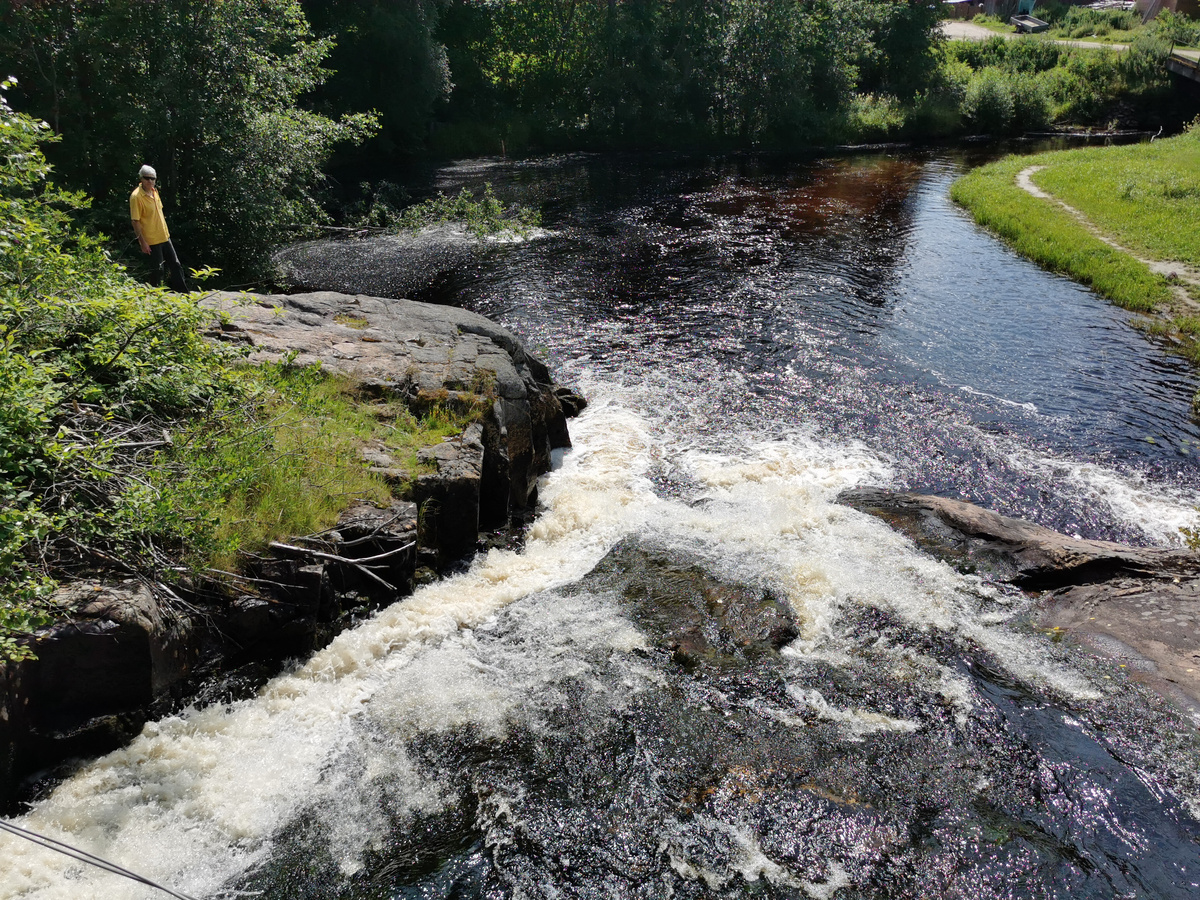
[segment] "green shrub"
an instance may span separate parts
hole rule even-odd
[[[1010,78],[1009,85],[1012,97],[1012,120],[1010,128],[1014,133],[1044,130],[1051,124],[1053,107],[1044,82],[1040,79],[1018,76]]]
[[[1046,128],[1051,120],[1052,105],[1044,83],[1038,78],[1010,73],[994,68],[987,68],[975,74],[968,85],[962,103],[963,116],[972,132],[984,134],[1013,134]]]
[[[1187,47],[1195,47],[1200,46],[1200,22],[1185,15],[1164,9],[1158,13],[1151,25],[1155,32],[1166,42],[1173,45]]]
[[[1013,123],[1014,99],[1008,78],[997,68],[987,68],[975,74],[967,87],[962,106],[964,118],[973,132],[983,134],[1006,134]]]
[[[113,461],[144,421],[206,406],[229,388],[220,354],[201,339],[196,328],[202,316],[189,298],[138,285],[108,259],[97,240],[73,231],[68,214],[87,207],[83,196],[56,188],[39,145],[53,139],[46,124],[13,112],[5,97],[10,81],[0,85],[0,502],[0,657],[24,653],[13,637],[45,617],[44,599],[53,582],[50,572],[57,553],[76,558],[87,555],[71,544],[55,543],[54,537],[88,523],[96,510],[112,508],[120,489]]]
[[[360,226],[380,226],[399,229],[412,230],[451,223],[461,224],[472,234],[481,237],[507,232],[525,235],[540,224],[540,213],[525,206],[506,210],[494,193],[490,183],[486,184],[478,200],[466,187],[453,197],[440,193],[434,197],[402,209],[397,207],[397,202],[407,199],[407,194],[382,181],[370,194],[353,223]]]
[[[1027,39],[1006,41],[1002,67],[1007,71],[1013,73],[1037,73],[1046,71],[1057,67],[1065,56],[1069,53],[1069,49],[1050,41]]]
[[[1144,31],[1136,35],[1128,51],[1121,55],[1117,67],[1126,89],[1133,91],[1144,91],[1167,86],[1170,78],[1166,68],[1166,60],[1170,53],[1170,45],[1159,35],[1152,31]]]
[[[884,141],[902,131],[906,123],[906,111],[896,98],[888,95],[859,94],[852,97],[847,116],[847,125],[852,140],[864,142]]]

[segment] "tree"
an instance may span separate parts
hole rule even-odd
[[[319,219],[322,165],[339,142],[361,142],[374,129],[374,118],[363,114],[334,119],[300,108],[299,101],[329,75],[321,66],[331,47],[330,40],[314,38],[297,0],[64,0],[25,0],[0,13],[0,61],[21,78],[27,111],[47,119],[63,139],[49,154],[63,179],[98,199],[93,223],[123,237],[129,233],[126,199],[140,163],[149,162],[157,167],[170,221],[186,261],[220,265],[232,274],[260,270],[270,248],[288,237],[290,227]]]
[[[359,155],[382,162],[425,149],[436,109],[448,98],[452,86],[446,49],[435,37],[441,13],[449,0],[301,0],[309,20],[317,33],[330,36],[336,43],[328,59],[333,74],[316,94],[317,103],[332,112],[378,110],[381,131]]]
[[[927,86],[935,70],[934,44],[938,9],[919,0],[538,0],[452,0],[440,36],[447,46],[457,87],[450,110],[508,123],[524,120],[537,123],[530,131],[564,135],[591,144],[651,145],[708,139],[722,143],[791,145],[824,141],[837,133],[858,91],[888,93],[909,102]]]

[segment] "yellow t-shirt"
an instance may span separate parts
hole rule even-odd
[[[163,243],[169,240],[170,236],[166,223],[161,200],[157,188],[152,196],[145,193],[140,186],[134,189],[130,197],[130,219],[142,222],[142,234],[148,244],[153,245]]]

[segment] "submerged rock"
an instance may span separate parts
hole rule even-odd
[[[759,656],[775,654],[800,634],[788,602],[771,591],[749,585],[726,583],[698,566],[680,562],[667,552],[641,546],[636,539],[629,539],[615,547],[581,583],[583,588],[618,592],[631,617],[681,665],[740,663]]]

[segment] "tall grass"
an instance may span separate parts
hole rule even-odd
[[[360,452],[368,444],[384,449],[411,478],[418,474],[417,450],[461,430],[467,417],[437,406],[418,420],[400,402],[362,398],[354,381],[313,368],[300,369],[279,365],[248,368],[242,374],[249,400],[230,405],[180,433],[157,458],[144,485],[134,485],[122,504],[140,522],[140,529],[175,543],[182,561],[194,569],[236,567],[240,554],[261,550],[272,540],[317,532],[333,525],[341,511],[357,499],[382,504],[389,502],[393,489],[363,463]]]

